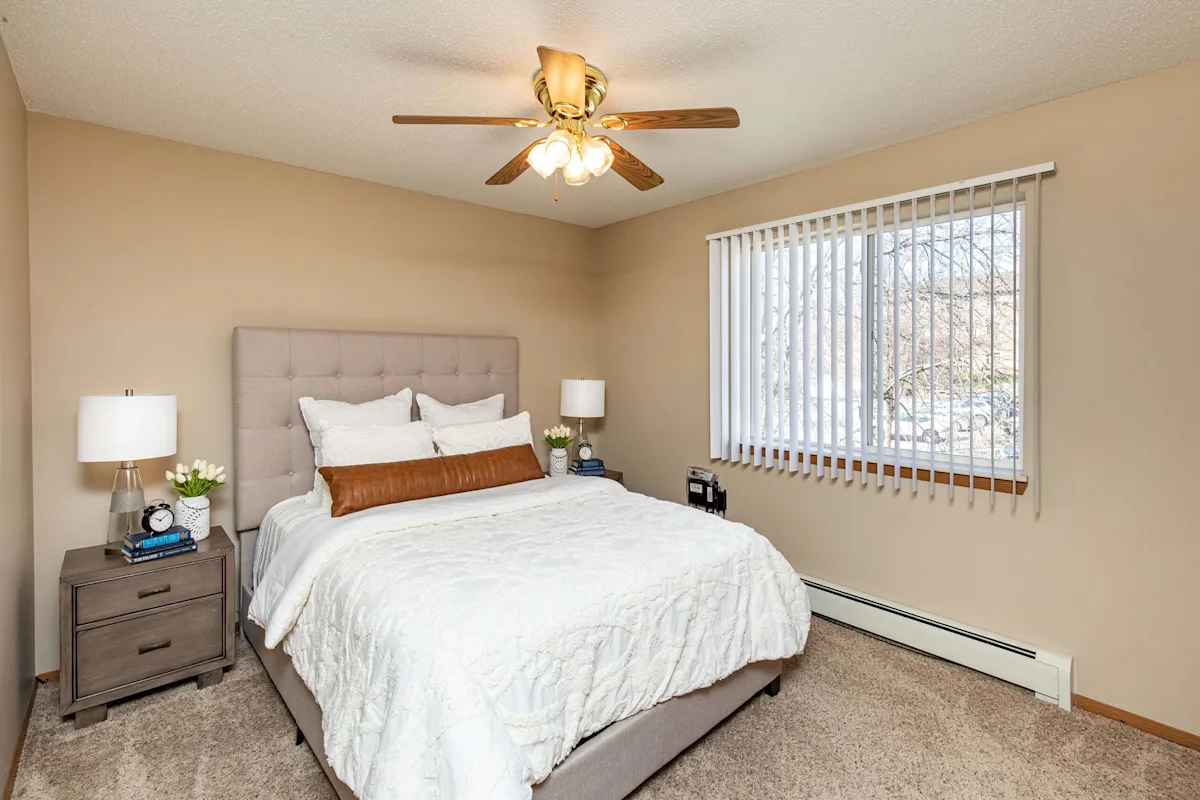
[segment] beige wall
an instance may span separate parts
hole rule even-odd
[[[40,672],[58,664],[56,582],[65,549],[103,542],[114,464],[82,465],[75,462],[75,406],[80,395],[135,390],[179,395],[179,455],[231,465],[231,330],[238,325],[251,325],[516,335],[521,343],[521,401],[539,430],[557,421],[560,378],[595,374],[596,338],[591,320],[578,318],[579,303],[560,299],[591,295],[586,258],[592,230],[32,113],[29,123],[29,168],[35,458],[37,666]],[[167,495],[162,473],[176,458],[142,463],[147,499]],[[231,525],[229,491],[214,495],[214,522]]]
[[[34,639],[32,625],[33,569],[34,562],[31,490],[30,381],[30,324],[26,149],[26,111],[2,44],[0,44],[0,769],[6,776],[32,684]]]
[[[1016,511],[947,497],[851,487],[755,469],[718,465],[735,517],[769,536],[799,571],[1076,656],[1076,692],[1200,734],[1200,622],[1200,527],[1196,522],[1195,458],[1200,446],[1196,345],[1200,340],[1200,271],[1194,234],[1200,217],[1200,63],[1193,63],[610,226],[600,232],[602,328],[598,374],[608,381],[608,427],[603,454],[633,489],[682,500],[683,470],[688,464],[708,464],[706,234],[1048,160],[1057,160],[1058,173],[1044,182],[1042,262],[1043,499],[1040,519],[1025,500]]]

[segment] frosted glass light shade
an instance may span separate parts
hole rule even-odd
[[[593,176],[599,177],[608,171],[614,161],[614,157],[610,147],[604,141],[587,137],[581,141],[579,149],[583,164]]]
[[[77,443],[77,462],[109,462],[134,461],[172,455],[176,453],[177,441],[177,398],[173,395],[138,395],[122,396],[80,396],[78,404]]]
[[[529,165],[540,175],[544,178],[548,178],[558,168],[554,158],[548,153],[545,141],[536,145],[530,152],[527,158]]]
[[[545,146],[546,152],[550,157],[557,168],[565,167],[571,159],[575,152],[573,136],[565,131],[557,130],[548,137]]]
[[[604,380],[563,379],[561,389],[560,414],[565,417],[574,418],[593,418],[604,417],[605,411]]]
[[[563,169],[563,176],[566,183],[571,186],[578,186],[586,184],[592,176],[591,172],[585,167],[582,160],[577,152],[573,152],[570,161]]]

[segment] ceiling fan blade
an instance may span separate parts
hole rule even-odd
[[[600,125],[611,130],[681,129],[734,128],[739,127],[740,121],[737,110],[727,107],[715,108],[685,109],[609,114],[603,115],[598,121]]]
[[[552,106],[568,105],[573,108],[576,116],[581,115],[585,105],[585,59],[581,56],[540,45],[537,49]]]
[[[537,120],[526,118],[496,117],[407,115],[394,115],[391,120],[396,124],[409,125],[482,125],[511,126],[521,128],[535,127],[540,124]]]
[[[611,168],[640,191],[646,191],[662,184],[665,180],[653,170],[614,141],[607,136],[595,137],[605,142],[610,148],[614,156],[614,160]]]
[[[486,181],[486,185],[505,185],[511,183],[522,174],[529,166],[527,158],[531,150],[538,144],[547,140],[543,138],[530,143],[526,148]]]

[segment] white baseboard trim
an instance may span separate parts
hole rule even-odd
[[[1038,698],[1070,711],[1072,700],[1072,658],[1068,655],[1043,649],[869,595],[816,578],[801,575],[807,587],[813,612],[859,629],[1032,690]]]

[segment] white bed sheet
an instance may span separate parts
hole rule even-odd
[[[568,477],[388,506],[333,519],[327,510],[298,498],[271,509],[255,559],[256,591],[249,615],[266,629],[268,646],[282,644],[323,711],[325,749],[335,773],[364,800],[415,798],[527,800],[536,784],[586,736],[662,701],[708,686],[753,661],[786,658],[804,648],[810,617],[805,586],[781,554],[752,529],[698,511],[627,492],[613,481]]]
[[[324,506],[314,499],[313,492],[290,498],[276,504],[266,514],[260,524],[253,555],[252,579],[251,588],[257,587],[268,566],[289,534],[297,533],[310,526],[323,523],[331,518],[329,506]]]

